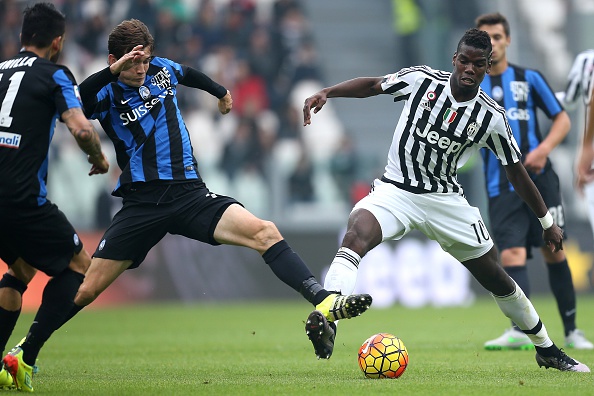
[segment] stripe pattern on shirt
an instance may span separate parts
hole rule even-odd
[[[485,147],[493,151],[503,164],[517,163],[520,157],[518,148],[506,119],[504,110],[499,106],[480,89],[476,97],[467,102],[458,102],[453,98],[449,86],[451,73],[432,69],[424,65],[403,69],[397,73],[385,76],[382,85],[383,92],[395,95],[395,101],[404,100],[405,104],[395,131],[384,176],[399,187],[414,193],[454,193],[463,194],[463,190],[456,177],[457,168],[467,160],[478,148]]]

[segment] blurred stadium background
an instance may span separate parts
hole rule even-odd
[[[301,127],[302,101],[320,88],[355,76],[388,74],[408,65],[423,64],[449,71],[458,39],[480,13],[500,11],[510,19],[513,40],[508,54],[511,62],[541,70],[554,90],[562,90],[573,58],[580,51],[594,46],[594,0],[202,0],[56,0],[52,2],[68,16],[67,39],[61,62],[69,66],[78,81],[106,66],[107,34],[122,19],[139,18],[147,24],[157,40],[155,53],[195,67],[229,88],[234,98],[234,110],[224,118],[216,113],[216,100],[205,93],[183,87],[178,92],[202,174],[211,191],[236,197],[256,215],[274,221],[319,278],[333,257],[352,202],[366,193],[371,180],[381,174],[401,106],[382,96],[363,100],[333,100],[308,128]],[[150,254],[140,270],[126,272],[96,304],[158,299],[189,301],[239,299],[297,298],[296,294],[276,279],[256,253],[240,248],[207,246],[179,237],[166,237]],[[387,244],[368,256],[361,266],[361,290],[371,291],[380,307],[400,303],[407,306],[470,304],[482,292],[461,266],[419,235],[397,244]],[[86,177],[87,162],[66,129],[60,124],[50,151],[49,198],[60,206],[80,232],[88,250],[92,252],[120,201],[109,195],[118,174],[115,168],[109,176]],[[583,108],[570,113],[573,125],[569,138],[554,152],[553,161],[562,180],[569,237],[566,248],[578,292],[592,292],[593,238],[581,197],[573,191],[573,159],[583,126]],[[18,52],[22,9],[32,1],[0,0],[0,53],[3,60]],[[480,158],[475,158],[460,174],[470,202],[486,213]],[[539,256],[530,265],[534,293],[548,293],[548,281]],[[37,305],[41,277],[29,293],[27,305]],[[105,150],[113,157],[110,141],[104,140]],[[546,131],[548,120],[543,119],[540,126]]]

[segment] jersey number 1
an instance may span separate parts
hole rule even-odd
[[[6,92],[4,99],[0,108],[0,127],[10,127],[13,119],[10,115],[11,110],[13,105],[21,83],[25,73],[24,71],[20,71],[14,73],[10,78],[10,84]],[[0,73],[0,82],[2,79],[4,73]]]

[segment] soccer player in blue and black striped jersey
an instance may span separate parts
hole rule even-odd
[[[554,171],[548,155],[565,137],[570,129],[570,119],[558,101],[553,91],[538,71],[513,65],[508,62],[506,50],[511,41],[509,24],[505,17],[498,13],[480,15],[476,20],[476,27],[490,34],[493,49],[491,73],[486,76],[481,85],[482,89],[504,108],[515,138],[521,151],[522,161],[543,198],[556,223],[564,230],[565,223],[558,176]],[[548,270],[550,287],[555,297],[564,327],[566,348],[593,349],[594,345],[586,339],[582,331],[576,328],[576,298],[570,270],[565,254],[562,250],[555,252],[544,246],[541,236],[541,226],[506,178],[504,168],[489,151],[482,150],[492,232],[495,241],[501,253],[501,261],[505,270],[528,295],[530,291],[526,260],[532,257],[531,248],[536,247],[540,248]],[[486,342],[484,347],[489,350],[514,349],[530,349],[534,346],[515,324],[500,337]],[[553,122],[545,137],[541,134],[537,120],[537,109],[542,110]]]
[[[21,311],[22,295],[38,269],[51,277],[44,289],[41,304],[26,338],[3,358],[3,366],[0,370],[0,388],[15,387],[22,391],[32,392],[33,367],[40,349],[68,315],[75,295],[92,260],[73,227],[56,205],[47,199],[48,153],[57,120],[64,122],[91,164],[89,175],[107,173],[109,165],[102,151],[98,134],[83,113],[76,81],[68,68],[56,63],[62,50],[65,36],[65,16],[49,3],[39,3],[25,9],[21,34],[22,50],[10,59],[0,62],[0,225],[0,257],[10,267],[0,280],[0,353],[4,350]]]
[[[86,115],[99,121],[114,145],[118,164],[122,172],[112,195],[123,197],[123,207],[114,217],[95,252],[89,269],[76,297],[73,315],[92,301],[126,269],[138,267],[152,247],[168,233],[181,235],[212,245],[228,244],[249,247],[259,252],[278,278],[300,293],[310,302],[328,315],[328,321],[360,315],[372,304],[370,295],[343,296],[337,291],[326,291],[316,280],[300,257],[292,250],[273,223],[257,218],[234,199],[209,190],[202,179],[194,156],[189,134],[178,106],[177,89],[178,84],[206,91],[217,98],[219,113],[226,114],[232,109],[232,97],[228,90],[198,70],[154,55],[154,39],[145,24],[135,19],[124,21],[114,28],[108,38],[108,67],[87,78],[80,87]],[[212,263],[214,271],[217,263]]]

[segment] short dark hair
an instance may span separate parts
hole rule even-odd
[[[23,12],[24,16],[21,33],[21,45],[34,46],[40,48],[48,47],[55,38],[63,35],[65,31],[65,15],[58,11],[52,3],[38,3],[27,7]]]
[[[472,28],[467,30],[460,40],[457,47],[457,52],[459,52],[460,48],[463,44],[479,49],[485,50],[488,58],[492,51],[492,46],[490,37],[488,33],[484,31],[480,30],[476,28]]]
[[[480,26],[487,25],[495,25],[500,24],[503,26],[506,36],[510,37],[510,26],[508,21],[505,16],[498,12],[494,13],[483,14],[479,16],[475,19],[475,27],[479,28]]]
[[[131,19],[130,20],[126,20],[117,25],[110,33],[108,39],[108,51],[118,59],[133,49],[136,45],[143,45],[145,50],[149,51],[152,53],[154,49],[154,39],[146,25],[138,19]]]

